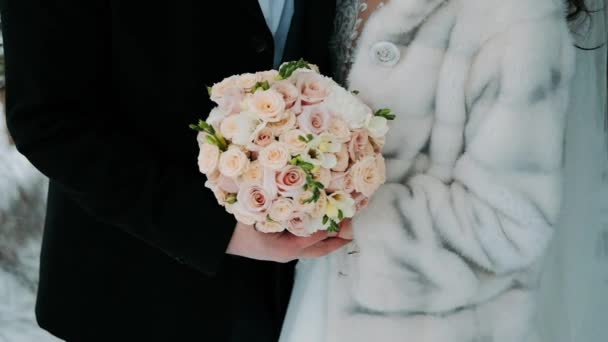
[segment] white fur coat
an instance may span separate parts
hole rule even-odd
[[[538,341],[533,326],[535,289],[539,262],[551,238],[560,208],[563,141],[570,80],[573,74],[574,54],[561,0],[392,0],[373,14],[362,33],[349,79],[350,88],[358,90],[367,102],[378,108],[389,107],[397,114],[385,147],[388,166],[388,182],[375,196],[370,205],[354,222],[356,247],[333,256],[330,286],[329,341],[427,342],[523,342]]]

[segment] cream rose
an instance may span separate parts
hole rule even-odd
[[[295,129],[286,132],[279,137],[279,141],[285,143],[288,147],[291,154],[295,155],[303,153],[307,150],[307,143],[299,138],[307,135],[299,129]]]
[[[268,168],[274,170],[279,170],[287,165],[291,157],[287,145],[283,143],[279,142],[274,142],[269,145],[263,149],[259,152],[258,159],[260,163],[263,167]]]
[[[223,97],[226,93],[232,90],[239,88],[236,82],[236,76],[232,76],[225,79],[218,83],[214,84],[211,88],[211,100],[217,103],[219,99]]]
[[[248,167],[245,171],[241,176],[241,183],[255,184],[262,185],[264,175],[262,166],[258,163],[260,162],[256,160],[257,161],[250,162]]]
[[[221,121],[220,128],[220,134],[225,138],[230,140],[238,133],[239,129],[239,115],[231,115],[226,117]]]
[[[236,76],[235,82],[236,86],[244,90],[248,91],[254,88],[256,84],[262,80],[262,79],[259,74],[257,74],[247,73]]]
[[[279,121],[283,118],[285,110],[285,102],[282,95],[273,89],[263,90],[256,91],[250,99],[249,104],[249,110],[258,115],[261,120],[265,122],[275,122]]]
[[[228,193],[237,193],[239,189],[239,187],[235,180],[232,178],[227,177],[221,174],[215,182],[218,187],[224,191]]]
[[[342,144],[340,151],[336,153],[337,163],[332,169],[332,171],[343,172],[347,170],[349,165],[350,159],[348,148],[348,144]]]
[[[364,158],[358,162],[354,164],[351,170],[353,183],[356,191],[370,198],[374,192],[385,182],[385,172],[383,172],[383,161],[378,161],[376,157],[372,155]]]
[[[218,107],[225,115],[235,114],[241,112],[243,100],[245,99],[244,93],[238,89],[231,89],[226,91],[224,95],[221,98],[217,99]]]
[[[294,203],[290,198],[282,197],[275,200],[271,205],[268,211],[268,216],[274,221],[283,222],[289,220],[294,211]]]
[[[216,199],[220,205],[225,206],[226,202],[227,192],[226,192],[220,188],[217,184],[209,180],[205,182],[205,186],[213,192]]]
[[[279,222],[267,220],[263,220],[263,221],[256,222],[255,226],[256,230],[257,230],[263,233],[280,233],[286,230],[285,224]]]
[[[241,187],[237,195],[237,202],[247,211],[253,213],[261,213],[266,211],[270,207],[272,200],[268,194],[261,186],[253,184],[249,185],[244,184]]]
[[[213,129],[219,130],[221,122],[226,118],[226,114],[218,107],[214,107],[210,112],[208,117],[205,121],[209,124],[215,128]]]
[[[310,218],[307,214],[300,212],[295,212],[288,221],[287,230],[294,235],[300,237],[307,237],[313,234],[310,230],[309,225]]]
[[[209,143],[205,143],[201,145],[199,153],[198,160],[199,171],[204,174],[209,174],[216,170],[218,163],[221,158],[220,155],[220,151],[218,147]]]
[[[349,148],[348,148],[350,159],[355,162],[360,160],[366,157],[374,154],[374,150],[372,145],[369,140],[369,136],[366,130],[358,130],[353,132],[352,138],[349,144]]]
[[[271,89],[273,89],[282,95],[284,100],[286,109],[290,109],[296,114],[301,114],[302,108],[300,98],[300,92],[297,87],[287,80],[283,80],[274,84]]]
[[[246,225],[254,225],[256,222],[264,220],[264,215],[260,213],[256,213],[246,210],[239,201],[231,205],[225,205],[228,212],[234,215],[237,221]]]
[[[324,106],[320,105],[314,105],[305,107],[301,115],[298,116],[298,120],[299,128],[305,132],[308,133],[320,134],[327,131],[329,129],[331,122],[331,116]]]
[[[313,198],[313,193],[310,191],[303,191],[296,195],[293,200],[294,200],[294,204],[295,210],[301,212],[308,213],[308,214],[314,211],[315,205],[315,203],[311,201],[309,202],[310,199]]]
[[[339,118],[334,117],[331,120],[329,128],[329,133],[333,135],[337,142],[344,143],[350,141],[351,137],[351,132],[348,126],[345,121]]]
[[[259,78],[261,83],[265,81],[269,83],[270,84],[277,82],[277,77],[279,74],[277,70],[267,70],[269,71],[264,71],[256,73],[258,78]]]
[[[327,191],[332,192],[338,191],[342,191],[348,193],[354,192],[355,188],[352,179],[352,177],[349,170],[349,172],[332,172],[332,179],[329,186],[327,187]]]
[[[220,156],[219,163],[219,170],[225,177],[235,178],[241,175],[247,168],[250,162],[246,154],[238,148],[232,147],[225,152]]]
[[[298,90],[300,91],[302,103],[306,105],[318,104],[324,100],[329,95],[331,82],[325,77],[319,74],[312,72],[304,72],[296,74],[295,78],[295,83]]]
[[[276,174],[276,182],[278,189],[279,193],[284,196],[293,197],[300,193],[302,189],[306,182],[306,174],[300,167],[291,165],[287,165]]]
[[[272,130],[272,131],[275,136],[279,136],[284,133],[291,129],[295,127],[296,121],[296,116],[291,110],[287,110],[284,114],[283,118],[276,122],[271,122],[267,123],[267,127]]]

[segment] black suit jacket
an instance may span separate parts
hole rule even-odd
[[[211,107],[205,87],[229,75],[272,68],[273,43],[256,0],[221,1],[165,0],[141,2],[116,0],[0,0],[7,67],[8,125],[19,150],[50,179],[50,185],[37,308],[38,324],[63,339],[93,341],[272,341],[277,338],[291,280],[281,277],[281,265],[226,256],[225,251],[236,221],[217,205],[196,168],[197,147],[194,133],[187,126],[207,114]],[[327,0],[296,0],[296,10],[285,59],[305,58],[327,71],[327,45],[335,3]]]

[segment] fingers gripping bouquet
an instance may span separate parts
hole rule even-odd
[[[319,230],[338,231],[340,222],[355,215],[385,180],[385,164],[381,151],[388,128],[387,121],[395,118],[388,108],[374,112],[356,96],[356,92],[351,93],[330,79],[320,74],[315,66],[301,60],[283,64],[280,69],[229,77],[209,88],[211,99],[217,104],[206,120],[190,126],[198,132],[199,151],[198,164],[200,171],[208,177],[205,186],[213,191],[219,203],[241,223],[252,225],[261,232],[276,233],[286,230],[297,236],[308,236]]]

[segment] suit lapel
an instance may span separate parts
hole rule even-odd
[[[248,15],[259,25],[263,25],[270,34],[270,31],[267,27],[266,21],[265,20],[264,15],[259,4],[258,0],[240,0],[232,2],[239,7]]]

